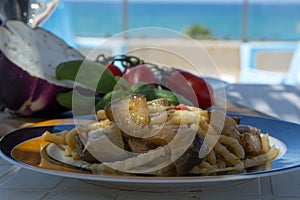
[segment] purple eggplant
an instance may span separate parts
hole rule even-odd
[[[0,87],[0,102],[1,106],[7,108],[14,113],[26,116],[45,116],[56,115],[67,110],[56,101],[56,96],[58,93],[65,92],[72,89],[74,83],[58,80],[56,79],[55,70],[58,65],[63,62],[73,60],[84,59],[83,55],[75,49],[66,44],[63,40],[59,38],[47,31],[41,28],[31,28],[21,21],[13,20],[5,22],[5,26],[0,26],[0,78],[1,82]]]

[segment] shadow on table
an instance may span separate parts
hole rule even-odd
[[[278,85],[259,85],[253,84],[234,84],[229,86],[226,90],[226,94],[228,99],[241,105],[249,108],[266,114],[279,119],[296,123],[300,123],[300,87],[296,86]]]

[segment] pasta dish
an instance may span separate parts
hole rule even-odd
[[[171,105],[169,101],[163,98],[149,101],[142,95],[131,95],[112,102],[103,109],[97,112],[97,120],[88,124],[78,125],[73,129],[55,133],[45,132],[41,137],[46,141],[63,147],[65,156],[85,163],[85,167],[96,173],[131,174],[142,174],[160,176],[220,175],[242,173],[253,170],[263,170],[271,167],[273,161],[280,153],[276,147],[270,145],[268,133],[263,134],[258,127],[249,126],[240,124],[241,117],[231,117],[220,111],[209,111],[194,107],[180,104],[176,106]]]

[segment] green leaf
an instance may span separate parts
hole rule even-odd
[[[114,79],[116,83],[114,90],[129,90],[130,88],[130,86],[128,82],[123,78],[119,76],[115,76]]]
[[[74,61],[69,61],[61,63],[56,67],[56,78],[59,80],[71,80],[75,81],[79,68],[81,65],[83,61],[84,60],[72,60]]]
[[[56,71],[56,76],[58,80],[70,80],[75,81],[88,88],[98,93],[103,94],[107,93],[113,90],[116,83],[115,77],[113,75],[106,67],[106,66],[100,63],[88,60],[77,60],[75,61],[70,61],[61,63],[57,66]]]
[[[69,109],[72,109],[72,96],[73,92],[71,91],[63,93],[61,93],[57,94],[56,99],[59,104]]]
[[[78,91],[74,90],[73,91],[69,91],[64,93],[61,93],[57,94],[56,99],[59,104],[67,108],[72,109],[73,109],[74,103],[75,101],[76,105],[74,106],[78,106],[83,107],[86,109],[92,109],[95,104],[96,103],[100,101],[99,97],[86,96],[79,93]],[[90,102],[94,102],[94,104],[93,103]]]
[[[155,98],[157,99],[160,98],[166,98],[172,105],[176,105],[180,104],[180,103],[185,105],[192,106],[192,103],[185,98],[181,95],[173,92],[169,90],[159,89],[154,89]]]
[[[130,94],[128,91],[122,90],[115,90],[117,91],[112,91],[106,94],[96,105],[96,110],[104,109],[106,105],[107,105],[113,101],[119,98],[124,97]]]
[[[148,101],[155,99],[155,95],[154,92],[155,86],[154,88],[153,84],[143,83],[139,83],[134,85],[132,85],[130,91],[131,89],[132,94],[141,94],[145,95]]]

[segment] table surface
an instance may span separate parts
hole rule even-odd
[[[171,192],[159,192],[129,191],[116,188],[109,188],[105,186],[82,180],[40,173],[15,166],[0,158],[0,200],[19,199],[43,199],[41,200],[54,199],[56,200],[63,199],[81,200],[85,198],[92,199],[173,199],[222,199],[277,199],[283,200],[300,199],[300,170],[268,177],[250,179],[241,183],[231,185],[222,187],[208,187],[200,191],[188,192],[173,191]],[[298,106],[295,102],[300,96],[300,90],[298,87],[284,86],[267,86],[245,85],[230,85],[226,90],[227,99],[226,104],[228,112],[256,115],[260,116],[263,115],[300,123],[300,118]],[[39,119],[21,118],[13,116],[6,112],[0,114],[1,121],[0,126],[1,135],[4,135],[18,128],[26,126],[45,119]],[[278,106],[284,103],[284,106]],[[279,97],[282,97],[281,101]]]
[[[226,95],[229,100],[236,103],[236,105],[247,108],[251,110],[255,110],[257,114],[265,114],[271,117],[277,118],[283,120],[296,123],[300,123],[300,86],[282,85],[272,85],[232,84],[226,90]]]

